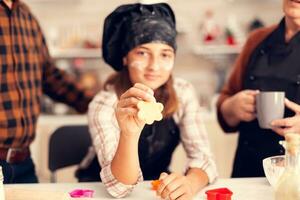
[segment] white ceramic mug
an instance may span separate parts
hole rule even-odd
[[[256,95],[256,108],[257,116],[259,124],[260,127],[266,129],[270,129],[271,127],[270,123],[274,120],[277,119],[282,119],[284,116],[284,109],[285,107],[284,102],[285,96],[285,92],[281,91],[261,91],[260,93]]]

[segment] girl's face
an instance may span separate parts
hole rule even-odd
[[[129,52],[123,61],[125,66],[129,67],[128,68],[130,79],[133,84],[137,83],[141,83],[146,85],[154,90],[166,83],[170,76],[174,65],[175,54],[174,49],[170,46],[165,44],[159,43],[147,43],[136,47]]]
[[[283,10],[285,14],[288,18],[290,18],[294,20],[300,20],[300,0],[283,0]]]

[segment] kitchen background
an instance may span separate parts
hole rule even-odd
[[[204,118],[209,132],[213,150],[219,167],[221,177],[229,177],[231,169],[231,164],[236,142],[236,135],[225,136],[217,124],[214,111],[214,104],[219,90],[230,71],[233,62],[240,50],[250,30],[260,26],[278,23],[282,16],[281,0],[212,0],[208,1],[202,0],[169,0],[168,2],[174,10],[176,15],[178,32],[178,50],[174,74],[188,80],[193,83],[197,91],[200,103],[203,107]],[[50,52],[59,68],[66,70],[79,80],[87,89],[98,91],[103,82],[112,71],[101,59],[101,43],[102,29],[104,18],[115,8],[120,4],[136,2],[123,0],[62,0],[24,0],[29,6],[38,19],[44,31],[49,46]],[[73,122],[86,123],[85,117],[73,118],[67,118],[67,114],[74,117],[75,112],[64,105],[56,103],[45,97],[43,101],[43,110],[44,114],[39,121],[38,131],[37,138],[33,146],[33,155],[41,181],[48,181],[49,171],[47,171],[47,151],[40,151],[41,147],[46,149],[49,136],[55,127],[68,123],[68,119]],[[183,154],[182,148],[172,165],[173,169],[180,170]],[[73,181],[72,175],[73,171],[61,172],[60,181]],[[229,145],[229,150],[225,152],[221,150],[225,145]],[[60,115],[61,119],[56,115]]]

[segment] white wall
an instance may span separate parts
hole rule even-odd
[[[267,24],[277,23],[281,16],[281,0],[225,0],[168,0],[169,4],[173,7],[176,15],[179,29],[187,31],[189,38],[189,45],[194,44],[196,40],[200,40],[197,37],[197,31],[205,10],[210,9],[214,10],[217,21],[222,25],[226,24],[228,16],[233,14],[237,16],[241,27],[246,27],[251,19],[257,16],[261,18]],[[68,28],[81,27],[95,31],[95,34],[101,36],[104,17],[120,4],[136,2],[137,1],[121,0],[66,0],[62,1],[56,0],[25,0],[39,19],[47,35],[51,34],[51,30],[59,28],[60,32],[67,32]]]

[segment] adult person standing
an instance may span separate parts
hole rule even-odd
[[[232,73],[228,81],[222,90],[217,103],[218,119],[221,126],[227,132],[239,131],[238,145],[234,162],[232,177],[249,177],[264,176],[262,161],[266,157],[283,154],[283,148],[277,143],[285,138],[281,137],[288,132],[295,132],[300,134],[300,106],[298,105],[300,102],[300,40],[300,1],[296,0],[283,0],[283,10],[285,15],[279,24],[269,27],[256,30],[249,37],[241,53],[237,59]],[[284,119],[276,120],[272,122],[272,130],[266,129],[261,129],[256,118],[255,103],[255,97],[259,91],[284,91],[287,98],[285,102],[286,107]]]
[[[35,171],[35,167],[30,155],[30,145],[34,139],[35,135],[37,120],[40,113],[40,102],[43,93],[55,100],[65,103],[73,107],[80,112],[86,112],[89,103],[93,96],[83,90],[64,72],[56,68],[49,54],[45,39],[38,22],[24,3],[18,0],[0,0],[0,7],[0,85],[0,164],[2,168],[4,176],[4,183],[34,183],[38,181]]]

